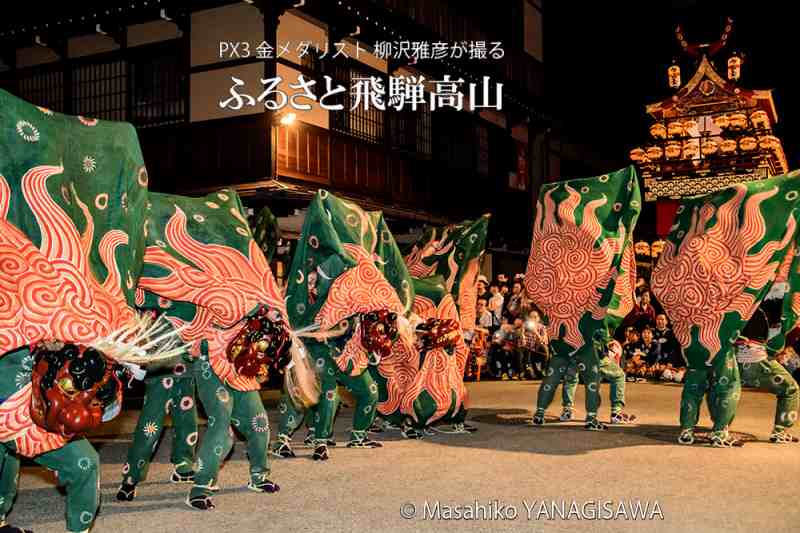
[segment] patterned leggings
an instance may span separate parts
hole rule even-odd
[[[596,419],[601,400],[599,392],[600,372],[600,362],[592,342],[589,342],[579,349],[575,355],[571,356],[559,354],[552,357],[544,378],[538,393],[536,414],[542,416],[553,401],[556,389],[564,378],[571,363],[571,359],[575,360],[576,367],[586,386],[586,420],[590,421]]]
[[[99,458],[97,452],[85,438],[68,442],[65,446],[37,456],[33,458],[36,463],[56,472],[58,483],[66,489],[66,529],[71,532],[79,532],[88,530],[94,521],[99,505]],[[13,442],[0,443],[0,522],[4,520],[11,508],[16,495],[19,475],[20,461],[16,454]]]
[[[796,381],[782,365],[773,360],[765,360],[757,363],[739,363],[739,368],[743,385],[747,386],[764,388],[777,397],[777,407],[774,421],[775,431],[781,431],[793,426],[798,416],[798,407],[800,403],[800,390]]]
[[[137,484],[146,477],[150,461],[157,447],[162,434],[166,415],[171,413],[173,425],[173,435],[171,460],[180,474],[187,474],[193,471],[195,445],[197,440],[197,418],[195,400],[195,384],[193,375],[189,373],[181,377],[175,377],[172,373],[167,376],[152,377],[145,380],[146,392],[142,409],[128,454],[127,462],[123,467],[124,482],[128,484]]]
[[[223,461],[233,446],[233,435],[231,425],[245,437],[247,444],[247,452],[250,465],[250,481],[257,485],[268,478],[270,471],[268,448],[270,434],[267,414],[258,391],[239,391],[223,383],[213,371],[203,363],[207,361],[204,355],[195,367],[195,377],[198,395],[208,417],[208,428],[197,453],[195,482],[189,497],[209,496]]]

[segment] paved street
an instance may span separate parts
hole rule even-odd
[[[169,440],[164,440],[151,469],[149,481],[140,486],[138,499],[122,505],[114,497],[134,418],[128,415],[112,428],[113,432],[94,439],[103,461],[101,488],[103,504],[94,532],[294,531],[484,531],[488,529],[546,531],[797,531],[800,523],[800,446],[775,446],[766,442],[774,414],[774,397],[762,392],[745,391],[733,429],[754,440],[742,448],[726,450],[675,445],[680,386],[628,383],[628,409],[639,416],[642,424],[612,428],[604,433],[585,432],[578,421],[533,428],[523,424],[536,397],[538,382],[485,382],[470,385],[472,404],[471,419],[480,431],[473,435],[436,435],[420,442],[404,440],[392,433],[384,437],[385,448],[377,450],[332,449],[332,459],[324,464],[311,462],[309,449],[300,449],[298,459],[274,461],[274,479],[283,487],[278,495],[261,495],[246,490],[247,466],[241,442],[220,475],[221,491],[215,499],[218,509],[205,514],[184,506],[187,487],[167,483]],[[63,531],[64,499],[52,483],[52,475],[36,467],[25,467],[12,522],[42,532]],[[437,521],[424,518],[426,500],[432,513],[439,501],[440,517],[446,517],[446,506],[473,505],[476,499],[484,507],[496,500],[506,516],[516,509],[516,520]],[[566,511],[573,499],[584,509],[582,516],[591,517],[592,502],[611,500],[618,520],[546,519],[539,501],[566,500]],[[625,521],[616,506],[629,500],[649,501],[651,512],[656,501],[664,519]],[[353,411],[344,408],[335,428],[338,440],[345,440]],[[410,502],[416,509],[415,519],[401,518],[401,506]],[[270,414],[274,431],[278,417],[272,400]],[[556,417],[561,407],[554,404],[548,414]],[[600,414],[608,419],[607,403]],[[700,423],[709,426],[706,414]],[[578,406],[584,398],[579,390]]]

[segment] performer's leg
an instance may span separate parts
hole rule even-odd
[[[577,358],[577,367],[580,377],[583,379],[586,391],[585,405],[586,407],[586,421],[585,428],[589,430],[601,430],[606,429],[606,425],[598,421],[597,415],[601,402],[600,389],[599,358],[595,349],[592,343],[586,343],[577,353],[574,357]]]
[[[719,354],[713,362],[712,371],[711,389],[709,394],[710,408],[713,423],[712,444],[717,447],[727,447],[740,444],[729,435],[729,427],[735,416],[736,410],[741,394],[741,382],[739,374],[739,369],[732,350],[724,354]]]
[[[571,361],[567,356],[554,355],[551,360],[539,389],[537,399],[537,406],[536,411],[532,420],[534,424],[539,425],[544,423],[544,415],[546,410],[552,402],[556,389],[561,382]]]
[[[243,392],[230,389],[233,399],[233,407],[232,420],[235,428],[245,437],[247,445],[247,451],[250,467],[250,480],[248,484],[248,489],[259,492],[278,492],[279,486],[268,479],[271,470],[268,450],[270,434],[268,418],[258,391],[251,391]]]
[[[208,426],[198,452],[195,467],[195,481],[189,495],[189,505],[201,510],[207,510],[215,507],[210,499],[221,464],[233,445],[232,433],[230,428],[233,408],[233,398],[230,391],[209,367],[204,368],[206,361],[201,361],[196,372],[197,393],[208,418]],[[194,443],[197,439],[197,434],[190,435],[189,442]]]
[[[162,434],[165,416],[173,404],[170,388],[175,386],[172,376],[166,377],[149,378],[145,380],[145,394],[144,401],[133,436],[133,440],[128,450],[127,461],[122,469],[123,479],[116,498],[121,501],[131,501],[135,498],[136,492],[135,488],[137,484],[146,478],[150,462]]]
[[[340,373],[338,379],[352,394],[356,401],[351,439],[347,447],[377,448],[383,445],[368,438],[367,431],[375,418],[378,399],[378,387],[370,373],[366,371],[357,376],[350,376]]]
[[[99,457],[96,451],[86,439],[78,439],[70,442],[58,449],[34,457],[35,462],[47,468],[56,472],[58,483],[65,488],[67,494],[66,499],[66,514],[67,530],[71,532],[79,532],[88,531],[94,521],[99,505]]]
[[[337,386],[335,362],[325,356],[322,363],[317,359],[318,370],[320,378],[320,395],[318,404],[313,409],[314,445],[315,449],[312,458],[316,460],[325,460],[329,458],[327,447],[328,440],[332,438],[334,420],[338,403],[337,398]],[[328,373],[328,369],[334,370]]]
[[[624,413],[625,399],[625,373],[619,365],[609,357],[604,357],[600,362],[599,370],[601,379],[604,379],[609,382],[609,390],[611,406],[611,423],[626,423],[635,420],[636,416]]]
[[[14,452],[3,444],[0,444],[0,525],[5,524],[5,520],[12,508],[17,491],[20,463],[19,459]]]
[[[579,381],[576,361],[573,358],[570,362],[562,382],[562,413],[559,420],[566,421],[571,420],[573,416],[575,395]]]
[[[178,483],[193,482],[194,470],[194,462],[196,439],[190,435],[196,435],[198,430],[195,385],[194,377],[177,378],[172,395],[173,400],[171,414],[173,429],[173,434],[171,458],[175,471],[172,476],[171,481]]]
[[[291,458],[296,456],[291,447],[291,437],[304,420],[311,416],[312,410],[303,411],[294,404],[284,388],[279,401],[278,408],[280,414],[277,440],[271,452],[275,455],[286,458]]]
[[[690,444],[694,443],[694,429],[699,420],[700,409],[708,387],[710,369],[701,363],[696,367],[689,367],[685,375],[684,386],[682,391],[680,413],[681,434],[678,440],[680,444]]]
[[[800,394],[797,383],[784,367],[774,360],[767,360],[756,363],[748,363],[740,364],[741,375],[743,384],[749,386],[765,388],[777,396],[777,403],[773,430],[769,441],[776,443],[782,443],[797,442],[797,438],[785,431],[794,425],[797,417],[798,405],[800,401]]]

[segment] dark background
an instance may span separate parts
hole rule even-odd
[[[547,72],[546,84],[549,102],[555,115],[563,119],[566,132],[591,145],[621,166],[628,164],[628,150],[647,141],[649,121],[643,106],[670,96],[672,92],[667,83],[666,70],[674,57],[680,60],[682,85],[695,73],[694,60],[683,53],[674,35],[675,25],[682,24],[687,41],[692,43],[717,41],[723,30],[726,16],[733,16],[734,22],[728,45],[714,56],[715,69],[725,78],[727,59],[735,49],[745,54],[739,86],[750,89],[772,89],[779,120],[775,132],[782,140],[791,170],[800,167],[800,96],[794,82],[800,63],[800,28],[793,2],[769,1],[754,2],[681,0],[671,2],[649,1],[607,1],[545,0],[545,64]]]

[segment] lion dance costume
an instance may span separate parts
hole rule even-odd
[[[545,314],[553,355],[538,394],[537,405],[533,418],[534,425],[543,424],[546,411],[573,358],[586,386],[586,430],[601,430],[607,427],[596,418],[600,401],[599,389],[601,360],[594,346],[595,340],[606,336],[610,320],[624,317],[632,306],[633,280],[635,276],[632,235],[640,210],[641,199],[635,169],[630,167],[613,173],[593,178],[579,179],[544,185],[537,206],[531,250],[525,277],[525,287],[529,297]]]
[[[700,405],[707,392],[713,425],[711,440],[714,447],[725,447],[741,444],[728,433],[741,395],[741,379],[733,348],[743,328],[770,289],[791,251],[797,228],[797,212],[800,177],[781,176],[761,181],[739,184],[715,193],[685,200],[680,206],[663,252],[653,272],[651,287],[673,323],[676,336],[683,348],[688,364],[681,402],[680,418],[681,428],[679,443],[692,444],[695,440],[694,429],[698,421]],[[785,424],[775,424],[778,433],[785,429]]]
[[[82,435],[117,415],[121,406],[123,365],[181,354],[185,347],[175,344],[174,330],[165,322],[136,314],[133,308],[144,248],[143,217],[148,181],[134,129],[130,125],[62,115],[26,103],[0,90],[0,282],[0,525],[15,499],[20,455],[56,472],[67,493],[66,530],[87,531],[93,523],[98,507],[99,470],[97,453]]]

